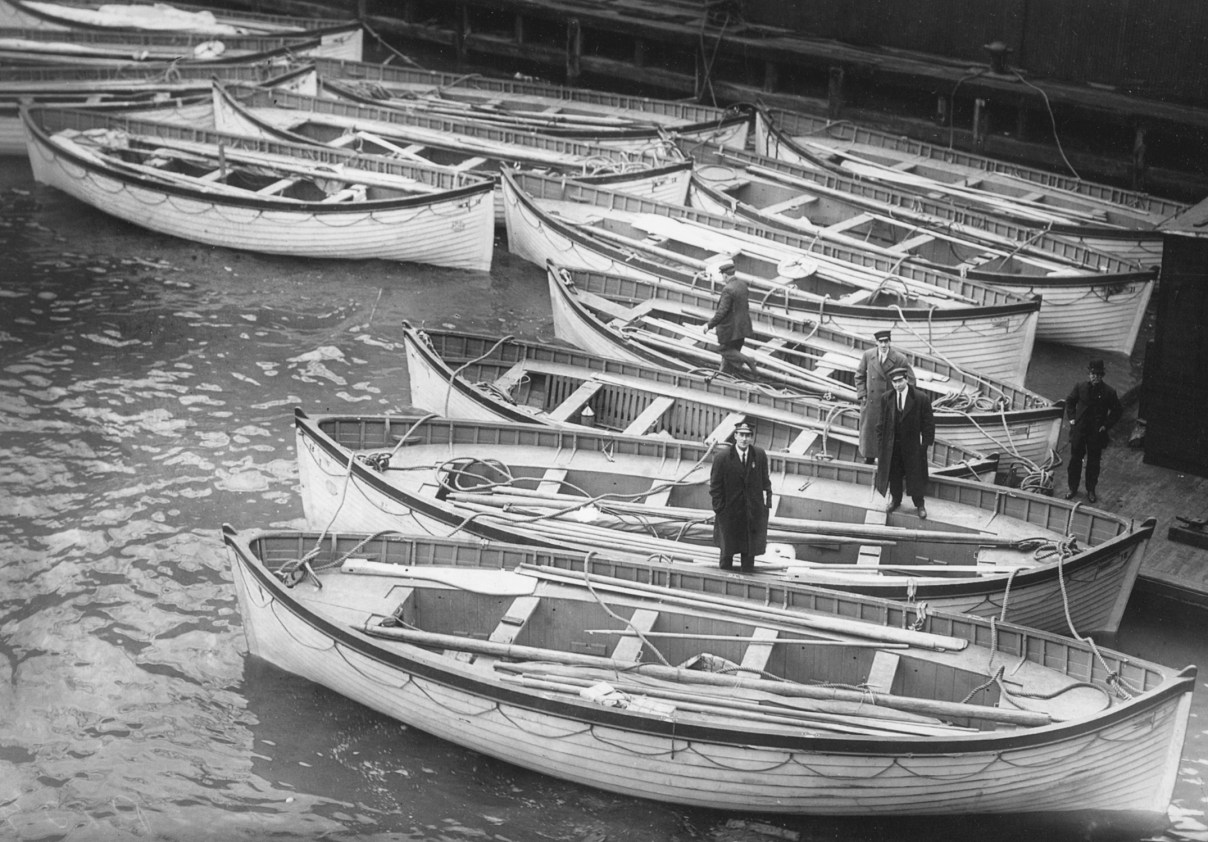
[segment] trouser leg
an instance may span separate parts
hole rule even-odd
[[[741,554],[740,557],[741,568],[742,572],[753,572],[754,568],[754,556],[747,554]]]
[[[1088,491],[1094,491],[1097,487],[1101,466],[1102,449],[1089,447],[1086,450],[1086,463],[1085,474],[1086,486]]]
[[[1083,461],[1086,450],[1085,445],[1080,444],[1076,446],[1071,445],[1070,454],[1070,460],[1067,471],[1067,477],[1068,487],[1071,492],[1078,490],[1082,473]],[[1091,484],[1088,476],[1088,486],[1092,485]]]
[[[900,503],[903,495],[904,476],[905,472],[902,457],[900,452],[896,447],[892,454],[888,474],[888,482],[891,499],[893,503]]]
[[[722,364],[721,371],[724,373],[733,374],[741,377],[745,376],[756,377],[756,370],[753,362],[733,346],[728,346],[721,349]]]
[[[722,554],[719,558],[719,565],[721,570],[730,570],[733,566],[733,554],[728,555]]]
[[[745,339],[740,338],[733,343],[734,350],[742,364],[746,367],[752,380],[758,380],[758,370],[753,359],[741,352],[745,344]]]
[[[725,374],[730,374],[741,375],[743,371],[739,353],[729,346],[721,348],[721,364],[720,371]]]

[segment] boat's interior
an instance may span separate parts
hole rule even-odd
[[[937,220],[933,229],[901,215],[888,205],[882,210],[854,207],[849,203],[756,176],[748,176],[712,183],[713,187],[759,212],[788,219],[808,233],[831,238],[857,248],[870,248],[896,260],[908,255],[936,266],[963,271],[972,269],[999,274],[1044,276],[1064,267],[1056,262],[1022,254],[1009,244],[995,247],[942,231],[943,221]]]
[[[424,339],[455,375],[492,398],[548,420],[582,424],[628,435],[656,435],[692,441],[726,441],[738,421],[755,411],[759,418],[761,444],[767,451],[859,462],[857,412],[847,405],[819,405],[815,412],[800,411],[800,402],[789,402],[790,408],[777,407],[773,396],[753,407],[751,400],[765,400],[763,393],[732,398],[682,390],[636,377],[597,371],[541,359],[515,358],[524,350],[493,356],[485,353],[488,345],[472,341],[473,351],[462,337],[425,333]],[[929,449],[932,468],[941,469],[976,459],[976,455],[940,441]],[[971,469],[965,478],[977,479],[981,476]]]
[[[589,691],[603,680],[623,698],[646,696],[668,704],[677,716],[722,715],[722,710],[694,708],[694,702],[743,702],[763,727],[778,728],[786,725],[829,732],[923,735],[1027,727],[1100,710],[1114,702],[1106,688],[1083,682],[1078,657],[1050,662],[1075,671],[1073,675],[1002,651],[995,656],[960,639],[854,621],[842,607],[839,614],[802,615],[752,603],[746,608],[691,602],[691,595],[655,595],[616,579],[597,576],[591,588],[548,565],[530,564],[490,548],[477,560],[469,549],[457,552],[393,538],[320,540],[284,537],[254,540],[252,547],[268,568],[280,571],[293,599],[341,625],[362,630],[384,645],[418,645],[501,680],[586,703],[606,704],[607,690]]]

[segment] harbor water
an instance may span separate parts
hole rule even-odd
[[[424,735],[248,656],[219,528],[302,527],[291,427],[294,407],[313,412],[383,413],[409,405],[409,389],[400,333],[402,323],[553,339],[544,272],[509,255],[501,238],[490,274],[374,262],[331,262],[260,256],[207,247],[142,231],[34,183],[23,159],[0,161],[0,653],[0,840],[596,840],[789,840],[1080,839],[1208,839],[1204,813],[1208,693],[1197,694],[1167,829],[1123,827],[1104,814],[1063,818],[1020,816],[914,820],[808,819],[718,813],[614,796],[516,768]],[[1208,644],[1201,614],[1136,597],[1130,605],[1116,648],[1173,665],[1208,664]]]

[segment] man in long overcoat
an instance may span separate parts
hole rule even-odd
[[[855,374],[857,400],[860,406],[860,453],[868,464],[872,464],[880,450],[877,435],[881,396],[890,390],[889,373],[897,368],[906,368],[911,385],[916,384],[915,376],[906,355],[891,346],[891,330],[882,330],[875,333],[876,347],[866,350],[862,355]]]
[[[890,501],[885,511],[890,514],[901,505],[903,490],[912,497],[918,518],[926,519],[925,498],[925,487],[928,477],[927,449],[934,443],[935,433],[934,415],[929,398],[908,381],[908,368],[900,367],[890,373],[891,389],[883,395],[879,406],[878,437],[880,445],[875,482],[876,491],[884,496],[889,491]]]
[[[1090,503],[1097,502],[1097,483],[1100,473],[1102,452],[1110,442],[1110,430],[1119,420],[1123,413],[1123,407],[1115,390],[1104,382],[1105,366],[1102,360],[1092,360],[1088,365],[1088,378],[1075,384],[1065,401],[1065,415],[1069,425],[1070,460],[1067,470],[1068,493],[1065,498],[1072,499],[1077,495],[1085,456],[1087,498]]]
[[[734,554],[739,554],[742,572],[753,572],[755,556],[766,553],[768,522],[772,494],[767,453],[753,444],[753,429],[749,423],[742,422],[736,426],[733,446],[724,447],[713,460],[710,481],[710,492],[714,517],[714,543],[719,549],[719,563],[722,570],[732,570]]]
[[[753,360],[741,352],[746,339],[753,335],[753,327],[749,312],[749,290],[746,281],[738,276],[733,261],[728,259],[715,268],[719,276],[724,283],[715,312],[706,325],[706,330],[716,329],[718,342],[720,346],[721,364],[720,373],[744,376],[744,370],[749,373],[750,380],[758,380],[758,371]]]

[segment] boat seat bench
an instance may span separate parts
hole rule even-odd
[[[795,455],[804,455],[819,437],[820,432],[808,429],[803,429],[786,448],[786,452]]]
[[[889,248],[892,252],[903,254],[909,253],[915,249],[936,239],[933,234],[921,233],[901,241]]]
[[[874,657],[866,683],[869,688],[875,692],[887,694],[892,693],[892,687],[901,658],[895,653],[883,650],[879,650]]]
[[[516,597],[511,604],[488,639],[490,642],[512,644],[541,601],[540,597],[529,595]]]
[[[494,386],[504,392],[509,393],[523,378],[529,374],[529,369],[530,363],[526,360],[521,360],[512,365],[510,369],[494,381]]]
[[[604,384],[594,380],[584,382],[561,403],[548,412],[552,419],[559,421],[567,421],[582,410],[596,393],[600,391]]]
[[[489,642],[509,645],[513,643],[541,601],[540,597],[529,595],[516,597],[488,637]],[[490,656],[464,651],[454,651],[445,650],[457,660],[468,662],[480,662],[488,659],[496,660]]]
[[[562,484],[566,477],[568,472],[566,469],[554,468],[548,468],[544,473],[541,481],[538,485],[537,490],[543,494],[556,494],[560,493]]]
[[[706,442],[717,443],[723,442],[729,438],[738,423],[746,418],[746,414],[738,412],[732,412],[723,419],[705,439]]]
[[[816,196],[803,193],[797,196],[778,203],[765,206],[762,210],[764,213],[775,214],[779,214],[803,207],[810,204],[818,201]]]
[[[882,547],[878,545],[860,545],[856,562],[857,567],[864,567],[877,568],[882,562]],[[866,513],[864,523],[870,525],[883,526],[887,524],[887,514],[882,510],[870,508]]]
[[[279,193],[298,183],[302,179],[299,177],[287,177],[279,180],[257,190],[256,193],[264,195]]]
[[[675,399],[669,396],[659,395],[622,431],[627,435],[645,435],[675,403]]]
[[[778,635],[778,630],[763,627],[755,627],[752,637],[756,639],[748,644],[741,664],[741,668],[737,675],[741,677],[754,678],[762,678],[766,669]]]
[[[394,605],[388,616],[403,624],[414,624],[414,588],[395,585],[390,587],[383,598],[383,602]]]
[[[614,660],[638,663],[640,658],[643,646],[642,638],[635,636],[622,636],[613,651],[611,656]],[[659,616],[658,610],[640,608],[635,610],[629,622],[631,629],[645,634],[651,632]]]

